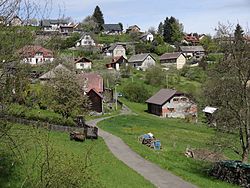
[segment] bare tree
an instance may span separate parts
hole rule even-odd
[[[208,81],[206,85],[205,94],[207,101],[209,105],[217,106],[219,109],[217,116],[217,125],[220,130],[230,132],[238,136],[240,148],[235,145],[234,140],[235,139],[227,140],[227,144],[230,144],[236,153],[240,154],[243,162],[247,162],[250,150],[250,75],[250,44],[245,41],[243,30],[239,29],[233,30],[231,26],[224,26],[220,25],[219,32],[220,37],[219,44],[224,55],[224,59],[220,63],[215,65],[210,71]]]

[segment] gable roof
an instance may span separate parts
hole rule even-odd
[[[160,55],[160,60],[166,60],[177,59],[180,55],[184,55],[180,52],[175,52],[171,53],[164,53],[161,57]]]
[[[41,20],[40,22],[40,26],[45,27],[51,26],[51,24],[67,24],[69,23],[65,20],[61,19],[44,19],[46,20]]]
[[[45,58],[53,58],[53,53],[52,51],[42,47],[43,46],[35,45],[27,45],[25,46],[18,51],[19,55],[20,55],[25,58],[34,57],[36,53],[41,52]]]
[[[145,53],[143,54],[137,54],[130,57],[128,61],[128,62],[132,63],[130,62],[142,62],[149,56],[151,56],[155,61],[155,58],[149,53]]]
[[[112,44],[108,49],[108,51],[112,51],[117,47],[121,47],[125,49],[123,45],[119,44]]]
[[[92,91],[98,95],[99,97],[103,99],[104,97],[98,92],[97,91],[94,87],[93,89],[89,90],[87,94],[87,95]]]
[[[136,25],[131,25],[133,26],[129,26],[127,30],[131,30],[135,28],[139,29],[140,31],[140,27]]]
[[[104,31],[122,31],[121,25],[119,24],[103,24],[103,27]]]
[[[158,105],[162,105],[176,94],[182,94],[176,91],[177,90],[167,89],[162,89],[159,91],[154,95],[147,100],[146,103],[149,103]]]
[[[77,77],[80,85],[84,87],[85,87],[86,92],[88,92],[92,89],[95,89],[97,92],[102,93],[103,91],[103,79],[100,74],[94,73],[81,73],[83,74],[78,74]]]
[[[75,61],[75,63],[83,63],[81,62],[86,63],[90,63],[88,62],[92,63],[93,62],[89,59],[84,57],[79,57],[81,58],[76,58]]]
[[[180,46],[180,50],[183,52],[195,52],[200,51],[205,52],[204,48],[201,46]]]
[[[39,79],[54,79],[56,76],[56,72],[72,72],[64,66],[65,65],[60,64],[58,65],[54,68],[48,72],[39,77]]]

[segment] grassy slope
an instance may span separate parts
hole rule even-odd
[[[99,139],[94,141],[88,140],[85,142],[78,142],[70,141],[68,134],[64,133],[56,132],[50,132],[50,142],[53,146],[55,152],[66,153],[64,157],[65,162],[68,160],[73,160],[72,157],[79,157],[84,160],[86,155],[86,151],[92,148],[90,151],[90,158],[92,162],[91,168],[94,172],[93,176],[96,176],[96,178],[100,183],[100,187],[138,187],[139,184],[143,187],[153,187],[149,182],[115,158],[110,152],[107,147],[104,143],[102,139]],[[8,179],[0,177],[0,187],[4,186],[9,187],[20,187],[22,181],[25,176],[25,172],[19,168],[17,168],[15,174],[21,176],[19,180],[17,177],[10,177],[9,183],[7,183]],[[33,146],[34,140],[30,139],[26,139],[30,134],[31,128],[25,126],[15,125],[12,129],[11,134],[23,132],[19,137],[20,140],[25,140],[27,146]],[[33,162],[34,158],[32,158],[35,152],[35,148],[31,147],[27,154],[25,159],[24,164],[28,166]],[[5,181],[7,184],[4,184]]]
[[[210,164],[201,161],[197,161],[185,157],[184,153],[187,146],[195,148],[208,148],[212,146],[206,145],[214,138],[213,136],[214,130],[208,128],[202,125],[188,124],[181,120],[169,119],[162,119],[150,115],[143,112],[146,106],[141,104],[133,103],[122,100],[139,115],[137,116],[125,116],[117,117],[101,122],[100,124],[103,129],[112,133],[120,137],[135,151],[145,158],[155,163],[181,177],[201,187],[233,187],[233,186],[213,179],[207,176],[204,169],[208,169]],[[150,132],[151,132],[161,141],[163,148],[160,152],[153,151],[147,147],[140,144],[137,140],[139,135]],[[233,159],[237,156],[230,154],[229,157]]]

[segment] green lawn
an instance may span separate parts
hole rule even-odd
[[[167,170],[200,187],[235,187],[229,184],[213,179],[207,175],[207,171],[211,166],[211,164],[203,161],[198,161],[184,156],[186,147],[197,148],[206,148],[212,150],[211,142],[214,138],[214,130],[208,128],[201,124],[191,124],[187,123],[182,120],[170,119],[163,119],[150,115],[142,111],[146,109],[146,105],[129,102],[123,99],[123,102],[139,115],[135,116],[133,115],[116,117],[104,121],[99,124],[103,129],[116,135],[123,139],[132,149],[143,157],[157,164]],[[156,138],[160,139],[163,147],[161,151],[157,152],[143,145],[138,142],[138,136],[152,131]],[[237,156],[231,152],[225,151],[226,156],[232,159],[237,159]]]
[[[147,181],[141,176],[129,168],[113,156],[101,138],[93,141],[89,140],[81,142],[70,141],[67,133],[51,132],[26,126],[16,125],[12,125],[10,132],[19,147],[14,149],[14,150],[19,158],[19,162],[14,164],[14,168],[12,168],[11,173],[5,173],[0,170],[0,187],[20,187],[29,174],[33,179],[38,178],[39,171],[37,166],[39,161],[36,157],[39,152],[44,146],[48,134],[49,136],[49,144],[52,148],[51,152],[56,159],[52,160],[50,165],[53,166],[54,160],[57,162],[54,164],[61,168],[63,173],[61,176],[67,176],[71,178],[80,178],[82,187],[149,187],[153,187],[153,185]],[[3,142],[0,142],[0,159],[2,154],[6,152],[8,148],[7,143]],[[81,168],[87,164],[89,166],[86,172],[77,171],[76,169]],[[85,181],[93,180],[94,184],[86,186]],[[88,174],[86,180],[82,179],[83,173]],[[0,161],[0,168],[3,164],[3,161]],[[75,169],[68,168],[69,165],[75,168]],[[31,166],[36,163],[36,167]],[[59,160],[57,154],[60,154]],[[10,155],[13,152],[9,152]],[[61,187],[66,187],[62,185]],[[34,162],[36,158],[36,162]]]

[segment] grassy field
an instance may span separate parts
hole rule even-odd
[[[229,184],[213,179],[207,175],[207,171],[211,166],[211,164],[207,162],[194,160],[195,159],[188,158],[184,155],[186,147],[197,148],[205,148],[211,150],[213,149],[212,141],[215,139],[214,134],[214,130],[208,128],[201,124],[191,124],[187,123],[182,120],[170,119],[163,119],[147,114],[143,111],[146,109],[146,105],[124,101],[131,109],[139,115],[135,116],[133,115],[116,117],[104,121],[99,124],[103,129],[120,137],[135,151],[143,157],[157,164],[163,168],[170,171],[188,181],[200,187],[235,187]],[[162,151],[154,151],[146,146],[142,145],[138,142],[138,136],[152,131],[156,138],[160,139],[163,147]],[[237,156],[231,152],[225,151],[225,155],[231,159],[237,159]]]
[[[12,127],[8,134],[12,135],[18,146],[12,150],[18,155],[19,162],[14,164],[14,168],[12,168],[11,173],[4,173],[4,171],[0,171],[0,187],[21,187],[27,177],[32,177],[33,180],[39,177],[39,161],[37,158],[37,153],[45,146],[47,137],[49,139],[50,151],[56,159],[56,166],[61,168],[63,174],[58,174],[62,176],[67,176],[72,179],[80,179],[82,187],[139,187],[154,187],[141,176],[116,159],[110,152],[102,139],[94,140],[95,141],[88,140],[84,142],[80,142],[70,141],[67,133],[51,132],[26,126],[16,125],[12,125]],[[1,142],[0,146],[1,156],[8,147],[6,142]],[[88,167],[85,172],[78,171],[77,169],[81,169],[86,163]],[[86,186],[85,181],[91,180],[93,184]],[[0,167],[4,165],[2,159],[0,162]],[[54,160],[51,160],[51,167],[53,165]],[[74,169],[67,168],[70,166],[74,167]],[[63,185],[59,187],[64,187],[67,185]],[[2,149],[6,149],[3,152]],[[61,156],[58,158],[58,154]],[[32,165],[36,164],[35,167]],[[84,175],[85,173],[89,175]],[[25,187],[30,187],[26,185]]]

